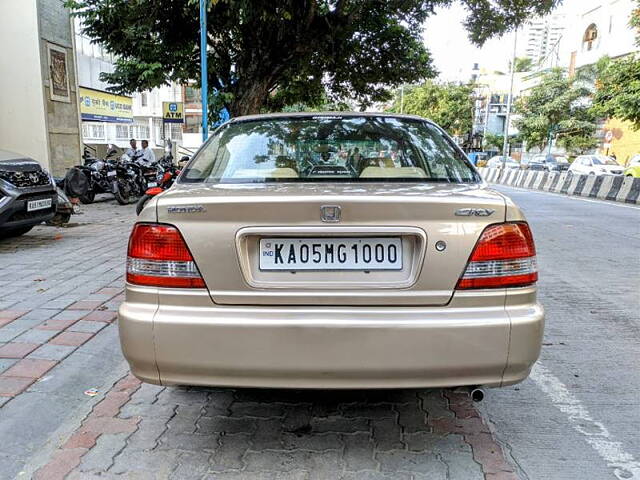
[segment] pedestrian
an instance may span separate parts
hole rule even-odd
[[[129,143],[130,143],[130,148],[128,148],[125,152],[125,154],[130,157],[128,158],[134,159],[135,157],[139,152],[137,148],[137,143],[135,139],[131,139]]]
[[[142,159],[149,164],[153,164],[156,163],[156,159],[155,155],[153,151],[148,145],[148,141],[146,140],[142,140],[141,145],[142,143],[142,148],[140,152],[142,153]]]

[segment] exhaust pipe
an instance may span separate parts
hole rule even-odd
[[[480,402],[484,399],[485,395],[485,390],[479,387],[471,387],[469,390],[469,396],[473,402]]]

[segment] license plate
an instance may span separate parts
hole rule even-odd
[[[115,171],[110,171],[106,173],[108,177],[116,176],[117,174],[117,172]]]
[[[28,201],[27,204],[27,210],[28,212],[45,209],[50,208],[52,205],[52,199],[48,198],[50,199],[44,199]]]
[[[157,183],[155,182],[148,182],[147,185],[147,187],[151,188],[152,187],[157,187]]]
[[[377,238],[366,237],[362,238],[260,238],[260,244],[259,269],[264,270],[286,270],[290,271],[303,270],[402,270],[402,243],[400,238]]]

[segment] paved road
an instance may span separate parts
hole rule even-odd
[[[536,234],[541,272],[541,297],[549,315],[542,359],[529,380],[515,387],[489,391],[487,400],[478,406],[471,405],[463,394],[450,391],[316,392],[165,388],[141,384],[129,376],[119,350],[114,312],[121,299],[127,233],[134,218],[133,208],[105,202],[88,207],[76,226],[68,228],[39,227],[21,239],[0,241],[0,438],[11,440],[0,442],[0,478],[123,478],[462,479],[575,479],[640,478],[640,404],[637,393],[640,385],[640,209],[500,187],[523,207]]]
[[[502,187],[496,189],[511,196],[523,209],[533,229],[537,245],[540,274],[540,298],[546,309],[545,343],[539,364],[531,378],[514,388],[491,390],[481,409],[497,430],[497,437],[506,444],[518,466],[521,478],[540,479],[571,479],[640,478],[640,299],[640,208],[610,202],[590,201],[553,194]]]

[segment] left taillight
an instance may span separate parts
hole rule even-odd
[[[127,262],[127,282],[132,284],[149,286],[181,288],[205,288],[204,281],[184,240],[177,228],[171,225],[141,223],[134,226],[129,240]]]
[[[522,222],[489,225],[483,232],[478,241],[456,288],[461,289],[495,288],[506,287],[520,287],[534,284],[538,279],[535,245],[531,231],[527,223]]]

